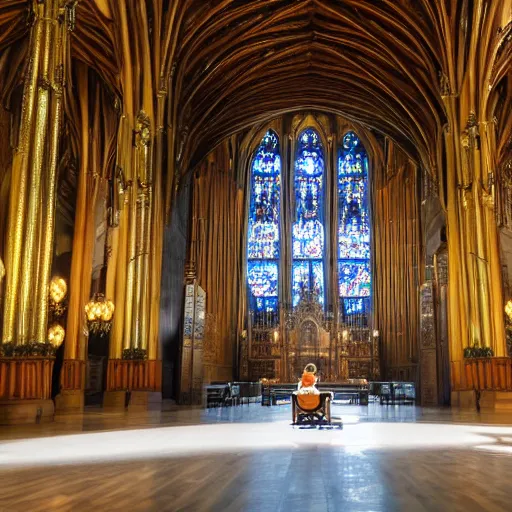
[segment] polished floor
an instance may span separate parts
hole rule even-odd
[[[119,413],[89,410],[84,415],[61,415],[54,423],[19,427],[0,427],[0,511],[339,511],[511,511],[512,416],[403,406],[334,406],[333,415],[344,422],[332,428],[312,429],[290,426],[290,406],[266,407],[253,404],[230,408],[202,410],[178,409],[161,412]]]

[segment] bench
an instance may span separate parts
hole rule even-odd
[[[229,388],[228,384],[211,384],[206,386],[206,402],[207,408],[212,407],[221,407],[226,404],[226,399],[229,395]]]
[[[348,399],[353,404],[368,406],[369,394],[368,384],[360,384],[348,383],[344,384],[332,383],[319,383],[317,386],[320,392],[327,392],[332,393],[333,400],[337,400]],[[271,384],[263,388],[262,399],[262,404],[267,406],[276,405],[280,403],[288,403],[292,395],[297,389],[296,384]]]
[[[292,422],[294,425],[307,423],[308,424],[331,424],[331,409],[332,393],[328,392],[322,392],[317,395],[308,394],[304,395],[293,393],[291,397],[292,403]]]

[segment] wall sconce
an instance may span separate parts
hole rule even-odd
[[[509,300],[506,305],[505,307],[505,311],[509,319],[512,321],[512,300]]]
[[[66,306],[64,302],[67,295],[67,286],[66,282],[63,278],[58,276],[54,276],[50,281],[49,290],[49,309],[51,320],[57,320],[61,318],[64,314],[66,310]]]
[[[103,294],[96,294],[85,307],[85,311],[87,318],[88,327],[90,332],[102,336],[107,335],[111,328],[114,311],[114,304],[110,301],[106,300]]]
[[[279,333],[276,329],[273,334],[274,336],[274,342],[277,343],[279,339]]]
[[[53,301],[57,303],[61,303],[67,295],[67,286],[66,281],[62,278],[58,276],[54,276],[50,283],[50,296]]]
[[[56,323],[51,326],[48,331],[48,342],[56,348],[60,347],[64,340],[65,336],[65,330],[61,325]]]
[[[373,336],[374,338],[378,338],[380,334],[379,331],[380,330],[373,330]]]
[[[348,330],[344,330],[342,333],[343,340],[346,341],[347,341],[349,336],[349,332]]]

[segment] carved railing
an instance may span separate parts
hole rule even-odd
[[[162,365],[161,361],[155,360],[108,360],[107,383],[107,391],[161,391],[162,373]]]
[[[52,374],[54,363],[54,358],[32,357],[26,358],[12,357],[12,358],[0,358],[0,400],[11,400],[32,399],[45,400],[51,398],[52,384]]]
[[[452,361],[451,366],[451,383],[453,391],[475,390],[480,391],[512,391],[512,358],[504,357],[496,357],[492,358],[469,358],[462,361]]]

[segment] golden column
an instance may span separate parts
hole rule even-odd
[[[445,135],[447,150],[447,205],[446,209],[449,263],[449,280],[450,350],[452,391],[464,391],[472,387],[467,378],[463,353],[465,348],[473,345],[491,348],[495,357],[506,357],[506,345],[503,309],[504,305],[497,225],[494,209],[493,192],[490,180],[493,159],[496,149],[489,141],[488,130],[491,124],[487,122],[479,122],[474,112],[470,111],[466,121],[462,121],[465,109],[458,99],[452,96],[444,98],[450,122],[450,129]],[[455,405],[459,399],[454,395]]]
[[[152,189],[152,150],[151,129],[149,117],[141,110],[137,119],[136,157],[137,175],[137,185],[135,221],[136,244],[135,249],[134,272],[135,276],[132,309],[132,319],[130,347],[140,349],[147,353],[149,333],[148,328],[149,306],[149,257],[151,233],[151,226],[150,221],[151,217]]]
[[[33,21],[30,36],[27,71],[25,75],[21,119],[17,145],[13,157],[5,264],[6,270],[4,321],[2,336],[3,355],[8,351],[11,356],[19,352],[14,348],[20,345],[29,345],[28,353],[39,354],[39,360],[27,359],[26,364],[19,358],[13,357],[0,368],[0,373],[8,374],[14,385],[5,385],[0,390],[0,399],[9,412],[0,417],[12,422],[17,420],[16,412],[12,412],[20,399],[25,399],[19,419],[33,420],[34,409],[44,416],[53,416],[53,404],[50,399],[53,358],[41,359],[41,349],[37,346],[47,344],[48,292],[52,262],[58,162],[58,146],[63,113],[63,92],[66,74],[65,65],[69,60],[69,31],[73,29],[75,0],[32,0]],[[33,408],[28,407],[26,400],[34,402]],[[19,371],[23,377],[15,376]]]
[[[444,136],[446,163],[442,162],[441,150],[438,157],[441,189],[440,197],[446,212],[448,263],[448,275],[449,343],[451,366],[452,405],[475,404],[475,389],[480,389],[476,377],[488,375],[483,390],[495,390],[501,370],[497,370],[496,364],[507,364],[503,298],[498,226],[494,206],[494,179],[497,167],[497,153],[500,134],[495,119],[499,116],[501,91],[499,85],[509,68],[499,55],[507,43],[508,32],[505,28],[510,21],[510,0],[489,3],[484,0],[476,0],[469,14],[473,28],[464,37],[464,44],[458,46],[462,32],[458,29],[446,34],[447,53],[440,85],[447,118]],[[485,354],[492,350],[493,358],[476,362],[474,357],[465,357],[465,349],[476,345]],[[479,365],[484,365],[489,371],[475,371]]]
[[[150,323],[151,311],[155,306],[151,300],[152,244],[157,243],[156,236],[152,238],[153,198],[153,136],[150,117],[142,109],[135,119],[134,142],[131,158],[132,180],[127,181],[123,209],[120,220],[120,250],[117,271],[123,271],[125,276],[124,282],[115,282],[116,296],[121,302],[116,313],[111,341],[106,393],[104,403],[108,406],[124,406],[124,395],[127,389],[131,392],[132,402],[142,406],[148,402],[148,393],[161,391],[161,362],[157,360],[157,337],[150,337]]]

